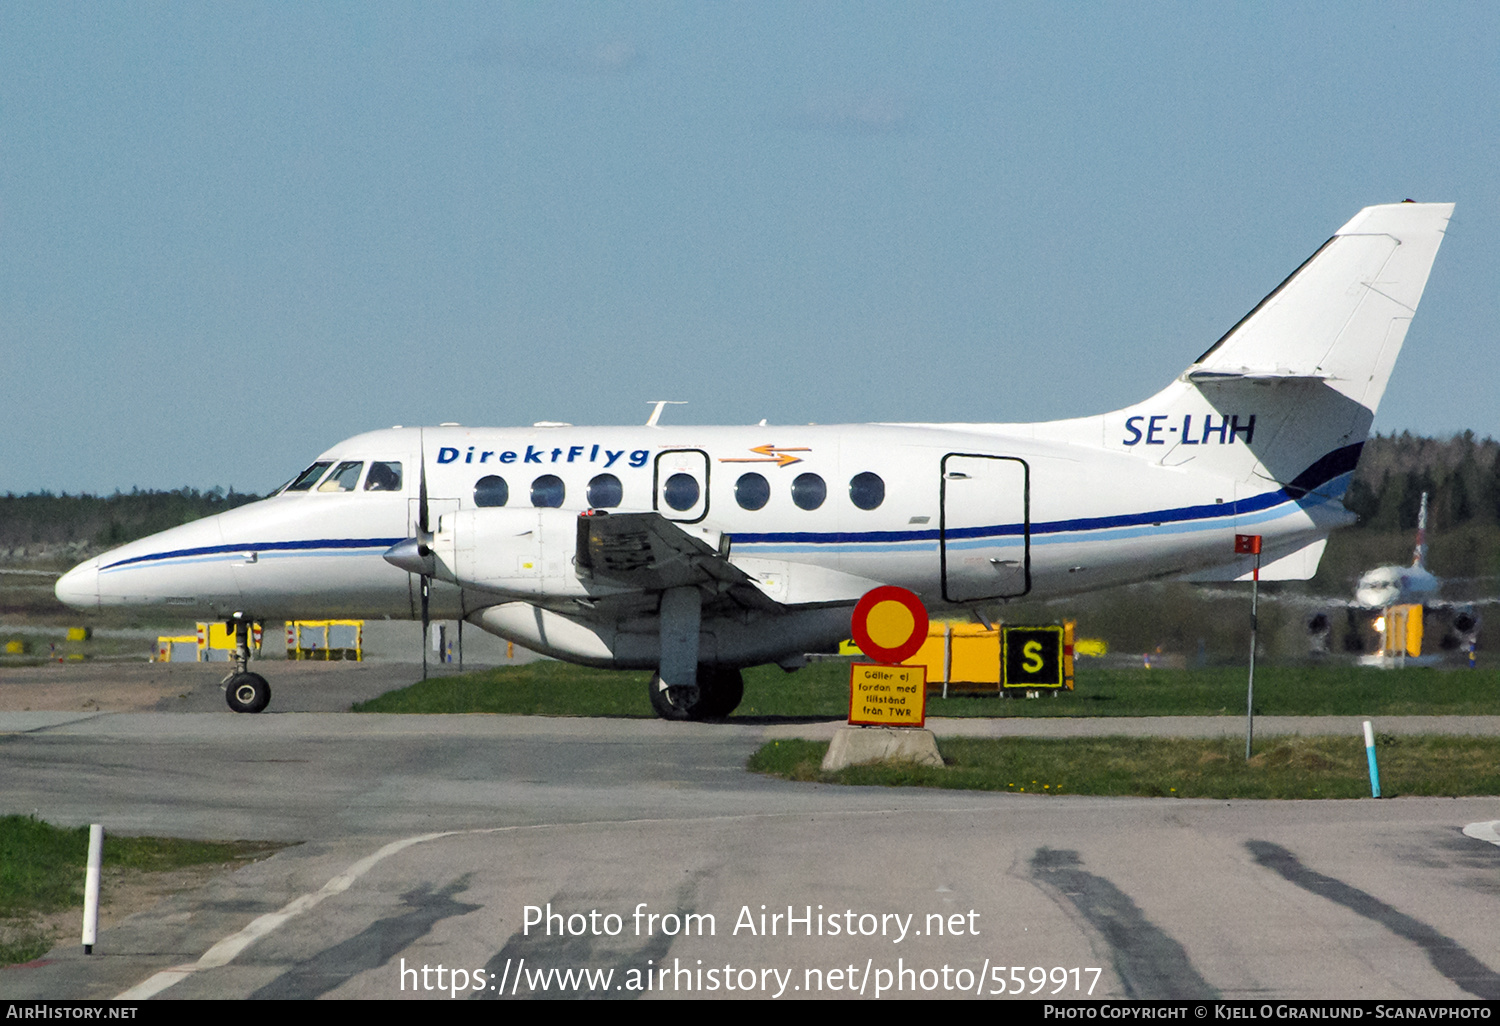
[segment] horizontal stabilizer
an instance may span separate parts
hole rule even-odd
[[[1262,381],[1266,382],[1296,380],[1327,381],[1331,375],[1320,371],[1296,371],[1284,368],[1270,369],[1247,368],[1201,368],[1189,370],[1186,374],[1187,380],[1194,383],[1216,382],[1234,380]]]

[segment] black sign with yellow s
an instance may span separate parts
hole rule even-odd
[[[1002,687],[1065,688],[1071,690],[1073,686],[1071,639],[1063,626],[1004,626],[1002,630]]]

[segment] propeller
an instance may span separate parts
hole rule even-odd
[[[419,445],[419,491],[418,528],[416,551],[423,563],[424,571],[420,577],[421,607],[421,644],[423,656],[423,680],[428,679],[428,655],[430,622],[429,609],[432,566],[431,535],[429,524],[429,515],[427,485],[425,473],[425,445]]]
[[[428,679],[428,636],[430,628],[430,599],[431,581],[436,565],[431,546],[433,535],[430,528],[428,495],[425,471],[425,447],[419,444],[419,496],[417,534],[396,544],[383,554],[386,561],[406,571],[419,575],[420,579],[423,668],[423,680]]]

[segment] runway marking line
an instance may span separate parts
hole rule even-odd
[[[237,932],[218,941],[195,962],[160,971],[139,984],[117,995],[116,1000],[144,1000],[155,996],[201,970],[226,965],[257,940],[273,931],[290,919],[313,908],[327,898],[346,890],[360,877],[386,858],[416,844],[453,835],[460,831],[448,831],[410,837],[390,843],[353,864],[342,873],[328,881],[320,890],[302,895],[275,912],[262,915]]]
[[[447,837],[567,827],[610,825],[622,826],[684,822],[680,820],[653,817],[635,820],[605,821],[598,823],[570,823],[536,824],[438,832],[405,838],[388,844],[353,864],[318,890],[302,895],[275,912],[262,915],[237,932],[218,941],[195,962],[162,970],[116,996],[115,1000],[148,1000],[199,971],[226,965],[252,944],[293,918],[313,908],[327,898],[347,890],[360,877],[386,858],[418,844]],[[694,818],[698,822],[782,817],[801,813],[755,813]],[[841,814],[850,816],[887,815],[892,810],[858,810]],[[973,811],[959,808],[933,808],[929,812]]]
[[[1464,835],[1491,843],[1500,846],[1500,820],[1492,821],[1471,823],[1465,826],[1462,831]]]
[[[29,728],[0,730],[0,735],[9,736],[23,736],[70,726],[104,716],[112,714],[113,711],[101,710],[81,715],[75,718],[55,723],[45,724]]]

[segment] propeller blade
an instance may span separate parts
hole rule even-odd
[[[419,540],[424,547],[430,535],[428,494],[425,470],[425,446],[422,445],[419,455],[419,507],[418,514]]]
[[[423,680],[428,679],[428,655],[430,622],[429,609],[432,566],[430,543],[432,537],[429,526],[428,494],[425,470],[425,439],[419,441],[419,489],[418,534],[413,547],[420,567],[421,593],[421,609],[423,668]]]

